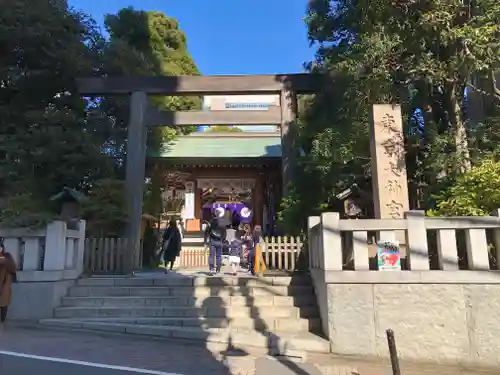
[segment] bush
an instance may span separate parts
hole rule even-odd
[[[114,179],[102,179],[93,183],[88,195],[82,205],[82,216],[87,222],[87,231],[94,236],[104,237],[109,236],[118,236],[122,230],[128,219],[125,197],[124,181]]]
[[[443,192],[434,196],[436,200],[436,208],[427,212],[428,216],[487,216],[492,214],[495,209],[500,208],[500,163],[490,159],[488,159],[473,167],[471,171],[457,178],[454,184]]]
[[[58,217],[58,215],[48,210],[48,208],[43,205],[30,193],[26,191],[18,191],[16,194],[9,197],[3,198],[0,202],[0,222],[3,227],[26,227],[39,228],[44,226]]]

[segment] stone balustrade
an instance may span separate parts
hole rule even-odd
[[[333,352],[346,355],[388,356],[385,329],[391,328],[396,332],[399,354],[406,359],[435,363],[458,362],[465,365],[500,367],[500,273],[498,269],[500,242],[500,218],[496,216],[484,217],[425,217],[422,211],[410,211],[405,213],[404,219],[373,219],[345,220],[337,213],[324,213],[319,217],[310,217],[308,221],[309,266],[321,314],[323,331],[330,340]],[[385,240],[398,239],[401,245],[402,270],[378,270],[373,258],[377,258],[376,243],[370,239],[372,235]]]
[[[490,258],[499,259],[500,253],[500,231],[500,217],[425,217],[423,211],[410,211],[405,214],[405,219],[373,219],[351,220],[340,219],[339,213],[325,213],[320,217],[309,217],[310,269],[338,271],[345,269],[345,258],[352,258],[354,271],[369,271],[369,249],[368,232],[376,232],[381,239],[394,240],[400,237],[397,232],[404,232],[404,241],[401,241],[402,253],[406,258],[407,270],[418,271],[430,270],[430,250],[434,250],[440,270],[459,270],[459,255],[457,241],[457,231],[465,231],[464,242],[466,250],[466,265],[463,269],[481,271],[492,270]],[[436,249],[430,249],[428,231],[436,231]],[[486,230],[492,230],[493,235],[494,253],[490,252],[487,237]],[[342,234],[349,234],[350,240],[346,241]],[[325,252],[323,249],[333,249]],[[350,245],[347,249],[346,242]]]
[[[35,319],[52,316],[54,307],[58,305],[61,297],[65,295],[67,290],[82,273],[83,269],[84,244],[85,238],[85,221],[81,220],[72,225],[70,229],[64,221],[55,221],[49,224],[44,229],[35,230],[28,228],[0,229],[0,236],[4,238],[4,243],[6,251],[10,252],[16,261],[17,269],[17,282],[13,287],[13,299],[9,313],[10,317],[20,319]]]

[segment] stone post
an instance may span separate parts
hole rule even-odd
[[[16,264],[18,268],[21,260],[20,253],[20,246],[19,239],[17,238],[5,238],[3,242],[6,250],[7,251],[11,254],[14,259],[16,263]]]
[[[147,140],[147,130],[145,126],[144,119],[148,104],[147,93],[138,91],[131,94],[130,101],[130,110],[127,137],[126,170],[126,195],[129,217],[127,233],[128,241],[128,253],[125,264],[125,273],[133,272],[137,257],[141,250],[141,225],[142,215],[143,193],[145,174],[146,144]]]
[[[411,271],[425,271],[430,269],[427,235],[427,231],[425,223],[425,211],[422,211],[415,210],[406,212],[404,215],[407,221],[406,245],[407,249],[406,253],[408,266]]]
[[[315,226],[321,223],[321,218],[318,216],[309,216],[308,219],[308,231],[307,229],[308,251],[309,269],[315,268],[318,266],[314,260],[318,259],[318,254],[313,254],[313,251],[318,251],[318,249],[314,246],[318,244],[313,244],[312,239],[311,229]]]
[[[76,263],[77,261],[76,267],[78,271],[78,274],[81,275],[84,271],[85,240],[86,236],[85,237],[86,229],[86,221],[84,220],[80,220],[78,226],[79,237],[77,243],[77,256]]]
[[[284,89],[281,92],[280,102],[281,114],[281,128],[282,176],[283,196],[288,195],[288,185],[293,179],[296,165],[295,144],[296,130],[297,108],[297,99],[295,94],[292,90]]]
[[[380,104],[373,106],[370,121],[370,145],[374,210],[376,219],[403,219],[405,211],[409,211],[409,202],[403,129],[402,124],[401,109],[400,105]],[[405,243],[405,233],[395,233],[401,245]]]
[[[320,269],[329,270],[341,271],[343,267],[342,248],[341,231],[340,233],[339,226],[340,214],[336,212],[326,212],[321,214],[320,218],[322,234],[322,259],[320,259]]]
[[[67,252],[66,251],[66,231],[67,227],[65,222],[61,221],[55,221],[47,225],[46,231],[45,248],[43,271],[61,271],[65,269]]]

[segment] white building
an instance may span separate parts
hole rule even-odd
[[[204,110],[265,110],[272,106],[280,106],[279,95],[215,95],[213,96],[205,96],[203,100],[203,106]],[[273,125],[262,125],[258,126],[239,126],[243,131],[256,132],[273,132],[278,131],[278,127]],[[209,127],[204,127],[204,130]]]

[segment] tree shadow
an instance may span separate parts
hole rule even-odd
[[[228,314],[222,297],[224,286],[217,280],[201,275],[186,275],[179,272],[173,272],[166,274],[155,272],[138,272],[133,276],[104,276],[84,278],[79,281],[76,287],[70,289],[68,297],[63,300],[63,305],[56,309],[56,318],[60,319],[59,324],[67,328],[81,328],[107,335],[113,332],[132,335],[137,338],[138,351],[142,350],[139,343],[146,338],[157,341],[157,347],[165,347],[165,359],[153,358],[153,352],[147,355],[151,363],[141,362],[143,368],[170,373],[197,375],[204,375],[208,372],[212,373],[234,375],[226,358],[236,355],[243,356],[248,354],[238,349],[224,333]],[[134,358],[125,358],[117,365],[133,364]],[[218,352],[222,343],[227,343],[224,351]],[[126,341],[135,341],[132,337]]]
[[[285,368],[290,374],[303,375],[321,374],[313,364],[296,361],[302,359],[302,354],[298,351],[288,347],[287,342],[283,342],[279,335],[274,333],[275,327],[271,327],[268,321],[263,317],[261,308],[256,301],[257,296],[253,294],[254,288],[260,288],[268,293],[268,298],[272,299],[282,296],[272,289],[274,283],[266,281],[266,279],[254,277],[244,277],[236,279],[239,294],[245,298],[245,306],[249,309],[250,317],[253,321],[253,327],[255,331],[260,333],[267,341],[266,347],[267,357],[258,358],[255,365],[257,373],[282,373]],[[299,286],[304,286],[304,275],[301,275],[297,278],[292,275],[291,280],[287,288],[287,293],[283,296],[292,296],[293,300],[293,307],[298,308],[298,317],[303,317],[308,318],[310,314],[303,308],[298,295],[294,294],[294,287]],[[309,327],[308,331],[320,335],[320,333],[317,327]],[[272,316],[272,320],[276,321],[276,317]],[[271,309],[278,305],[272,304]]]

